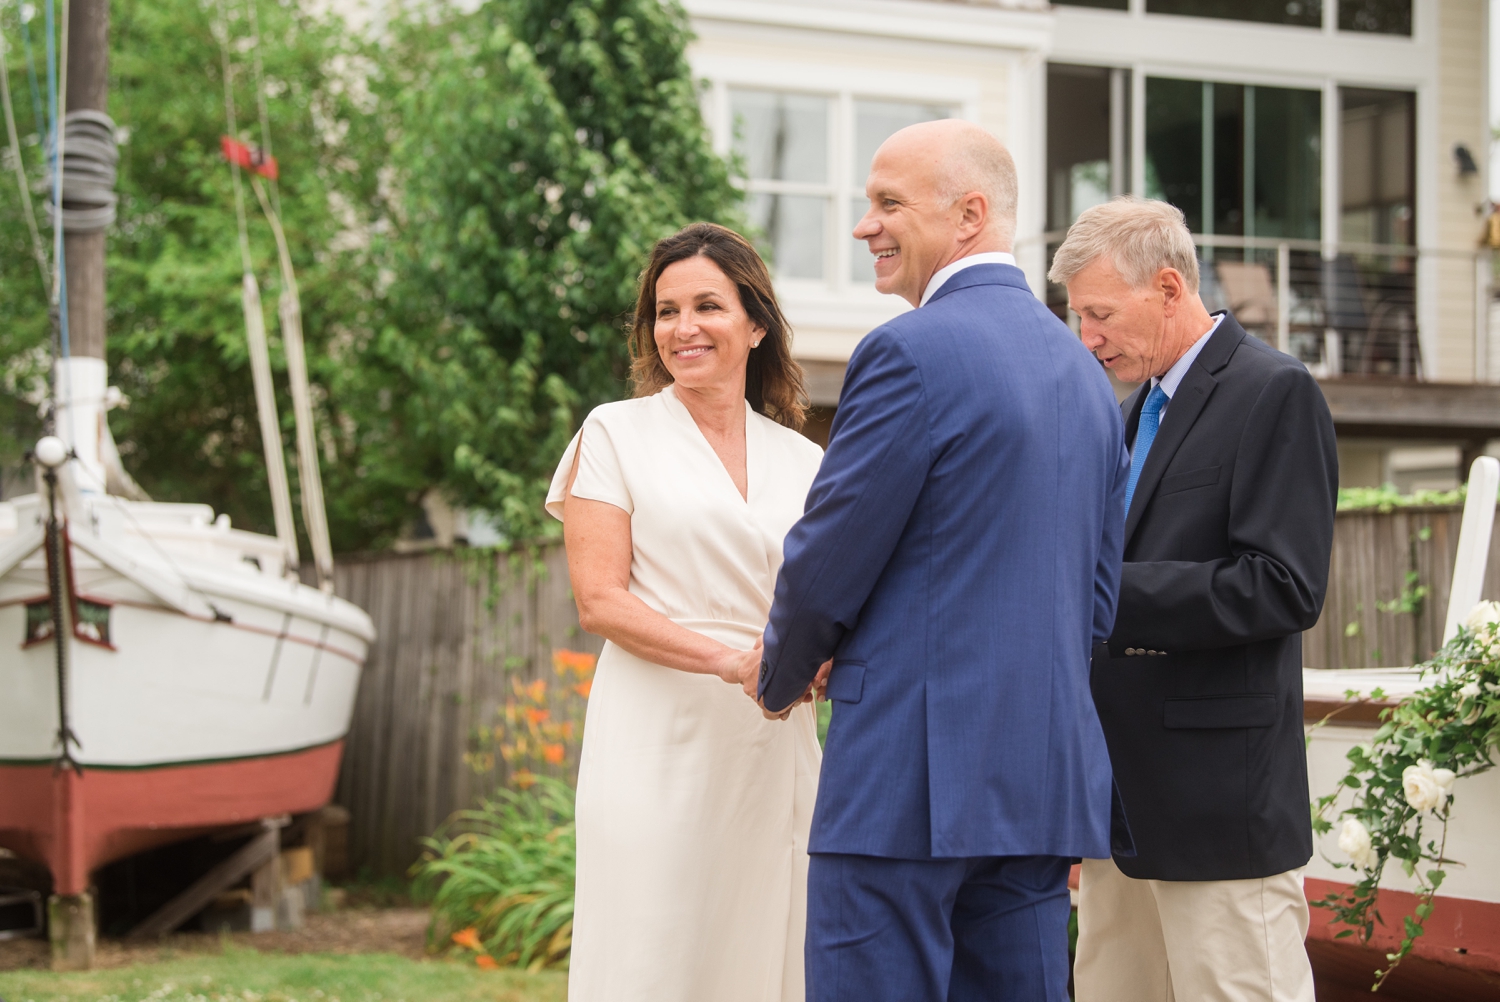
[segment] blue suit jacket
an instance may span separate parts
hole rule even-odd
[[[760,690],[767,707],[785,707],[803,692],[824,660],[835,658],[827,694],[834,701],[810,843],[811,851],[914,859],[1006,855],[1109,856],[1112,772],[1087,680],[1092,642],[1107,639],[1114,622],[1122,552],[1123,496],[1128,467],[1121,416],[1106,376],[1075,335],[1033,296],[1019,268],[997,264],[973,266],[954,275],[923,308],[901,315],[864,338],[850,360],[827,451],[802,517],[787,537],[765,644]]]

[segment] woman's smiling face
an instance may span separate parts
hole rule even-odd
[[[714,262],[705,256],[699,255],[668,264],[657,279],[654,339],[662,361],[677,384],[689,390],[739,386],[742,394],[749,351],[765,334],[764,328],[754,322],[744,309],[736,286]]]

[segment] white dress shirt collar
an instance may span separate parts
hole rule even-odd
[[[959,259],[949,264],[934,274],[927,285],[921,298],[920,305],[924,307],[931,298],[952,276],[969,267],[984,264],[1003,264],[1016,266],[1017,262],[1013,254],[1006,252],[979,252]]]
[[[1159,385],[1170,401],[1191,366],[1220,324],[1226,314],[1221,313],[1213,317],[1213,323],[1166,373],[1158,379],[1153,379],[1153,386]]]

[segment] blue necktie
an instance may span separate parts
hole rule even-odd
[[[1146,458],[1159,428],[1160,412],[1169,399],[1158,383],[1151,391],[1146,399],[1141,412],[1133,451],[1125,498],[1125,509],[1128,514],[1137,483]]]

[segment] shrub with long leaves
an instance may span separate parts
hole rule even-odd
[[[1387,967],[1376,973],[1375,990],[1411,951],[1433,909],[1449,860],[1444,854],[1455,780],[1493,769],[1495,748],[1500,742],[1500,605],[1488,601],[1477,606],[1455,638],[1420,668],[1429,685],[1381,713],[1381,723],[1368,744],[1357,745],[1348,752],[1350,766],[1338,789],[1312,803],[1314,830],[1323,835],[1334,828],[1327,816],[1345,792],[1354,791],[1351,804],[1336,815],[1342,822],[1338,846],[1349,858],[1332,865],[1357,870],[1360,878],[1344,892],[1331,893],[1316,905],[1333,911],[1335,922],[1348,926],[1336,935],[1368,942],[1384,919],[1378,910],[1379,884],[1387,864],[1394,860],[1417,885],[1415,913],[1403,917],[1401,939],[1396,951],[1386,954]]]
[[[433,837],[423,839],[424,855],[412,868],[416,892],[432,901],[433,918],[429,931],[429,948],[472,952],[480,966],[512,965],[532,970],[566,963],[571,948],[576,854],[573,789],[551,777],[539,777],[524,791],[503,789],[476,809],[457,812]]]

